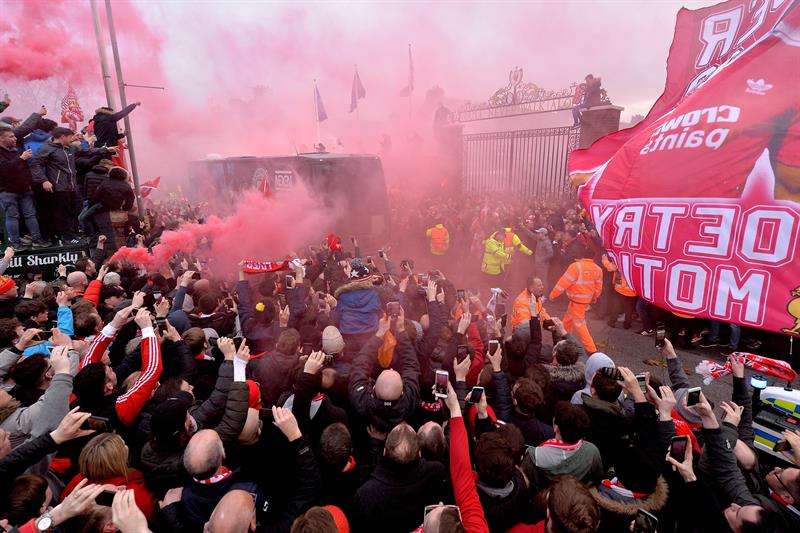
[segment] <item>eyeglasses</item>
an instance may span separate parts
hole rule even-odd
[[[782,469],[777,469],[776,467],[776,469],[770,472],[778,481],[783,489],[789,494],[793,494],[792,493],[782,480],[780,475],[785,471]]]

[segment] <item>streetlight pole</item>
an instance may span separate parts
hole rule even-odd
[[[113,92],[112,80],[108,63],[100,21],[99,11],[97,4],[97,0],[90,0],[93,19],[94,30],[97,44],[107,103],[108,107],[115,108],[115,100]]]
[[[125,87],[118,48],[111,4],[110,0],[105,0],[106,12],[115,66],[121,105],[123,110],[127,105]],[[141,199],[140,183],[137,168],[134,147],[134,141],[130,124],[129,116],[125,116],[124,123],[126,132],[129,157],[134,183],[139,217],[142,221],[144,217],[144,210]]]

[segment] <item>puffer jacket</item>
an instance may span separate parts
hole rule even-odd
[[[551,379],[551,384],[553,391],[556,395],[558,400],[569,402],[575,393],[583,388],[585,384],[585,364],[579,360],[576,364],[567,366],[546,364],[544,367],[550,375]]]
[[[333,312],[333,320],[342,334],[357,334],[370,333],[377,330],[379,319],[382,313],[380,298],[374,286],[377,276],[371,276],[362,280],[358,280],[342,285],[336,290],[334,295],[337,299],[337,304]]]
[[[99,183],[91,195],[87,194],[92,203],[101,203],[107,211],[118,210],[129,211],[133,205],[134,201],[134,193],[129,183],[124,179],[116,179],[109,176],[107,179]]]
[[[596,489],[592,489],[592,494],[599,505],[602,513],[598,532],[612,532],[627,531],[631,523],[636,517],[639,508],[659,517],[666,506],[669,492],[666,480],[660,476],[657,481],[654,492],[645,496],[634,495],[623,488],[617,488],[602,482]]]
[[[96,190],[100,185],[108,179],[108,175],[109,169],[102,165],[96,165],[86,174],[85,181],[85,198],[90,199],[93,197]]]

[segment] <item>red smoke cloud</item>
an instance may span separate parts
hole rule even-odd
[[[29,1],[19,3],[3,2],[2,7],[3,14],[0,23],[0,42],[2,46],[0,57],[0,77],[6,80],[15,79],[28,81],[48,79],[56,72],[73,83],[84,83],[90,75],[99,72],[96,49],[86,45],[85,37],[92,31],[90,18],[76,16],[76,11],[82,12],[83,8],[72,2],[49,2]]]
[[[203,224],[187,224],[175,231],[164,232],[158,245],[154,246],[152,255],[148,254],[146,248],[122,248],[112,257],[113,261],[126,261],[157,269],[165,265],[178,253],[186,253],[214,261],[215,273],[231,273],[242,259],[277,260],[294,251],[302,252],[300,247],[313,242],[320,243],[329,230],[329,226],[334,214],[324,209],[306,193],[302,186],[298,186],[289,197],[266,198],[260,192],[250,191],[241,196],[235,214],[222,218],[213,216]]]

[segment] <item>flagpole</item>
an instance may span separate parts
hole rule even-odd
[[[320,125],[319,119],[318,100],[317,96],[318,90],[317,86],[316,79],[314,79],[314,93],[313,91],[314,102],[315,116],[317,136],[317,145],[321,144],[321,140]]]

